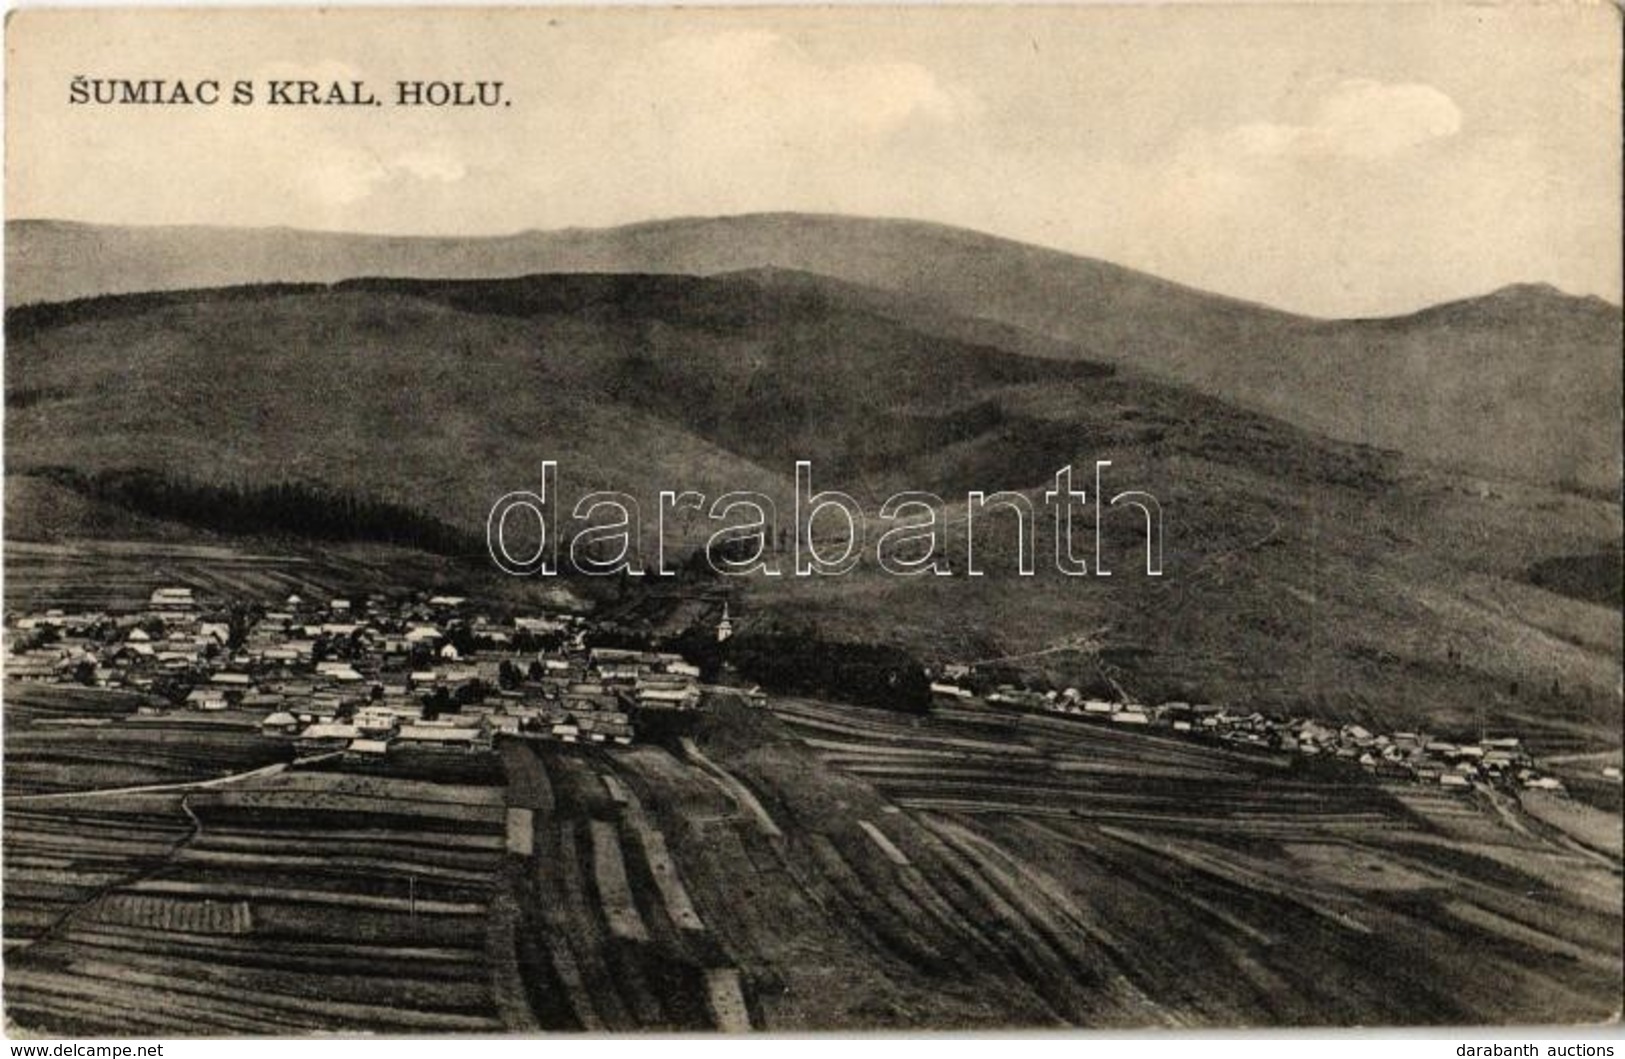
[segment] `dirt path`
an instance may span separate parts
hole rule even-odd
[[[206,789],[246,780],[279,774],[289,767],[289,762],[277,762],[270,765],[242,772],[202,780],[112,788],[106,788],[7,796],[7,802],[18,803],[49,802],[113,796],[179,792]],[[343,751],[333,751],[300,759],[300,764],[325,760],[339,755]]]
[[[747,811],[754,817],[761,832],[770,837],[782,837],[782,833],[770,815],[753,793],[737,778],[707,757],[694,743],[691,738],[684,736],[680,741],[686,755],[720,786],[742,810]]]
[[[18,951],[54,939],[75,923],[86,910],[94,907],[110,895],[123,888],[145,881],[172,864],[177,855],[197,840],[203,833],[204,828],[201,820],[190,807],[188,797],[183,795],[178,806],[191,825],[191,830],[177,838],[161,856],[130,874],[114,878],[85,899],[66,908],[59,917],[40,933],[17,946]]]
[[[1618,870],[1619,859],[1585,844],[1555,825],[1539,820],[1528,814],[1517,800],[1486,786],[1479,788],[1501,821],[1520,836],[1540,844],[1557,847],[1565,852],[1591,860],[1611,870]]]

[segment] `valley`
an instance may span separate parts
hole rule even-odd
[[[14,1026],[44,1034],[431,1034],[1524,1024],[1618,1020],[1622,970],[1619,325],[1617,306],[1525,286],[1381,320],[1311,320],[1073,256],[917,222],[770,214],[474,240],[405,240],[279,230],[111,229],[33,221],[8,225],[5,463],[5,1001]],[[759,559],[782,572],[730,576],[708,559],[715,497],[767,497]],[[557,574],[499,570],[488,548],[493,503],[546,485],[547,535],[513,524],[513,554],[554,552]],[[936,529],[914,577],[877,561],[886,497],[923,497]],[[841,574],[800,576],[797,552],[842,553],[847,520],[796,516],[822,490],[841,490],[865,559]],[[642,502],[620,534],[576,505],[595,492]],[[1068,535],[1045,496],[1068,469],[1081,490]],[[1100,502],[1129,489],[1155,498],[1156,534],[1142,509]]]

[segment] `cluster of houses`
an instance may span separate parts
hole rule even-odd
[[[242,604],[206,605],[183,586],[153,590],[146,607],[128,613],[41,611],[7,618],[5,677],[150,692],[152,702],[204,712],[247,711],[268,737],[291,740],[300,754],[338,753],[377,758],[406,748],[472,753],[489,751],[496,735],[615,745],[631,744],[636,724],[696,713],[701,705],[700,669],[675,653],[587,644],[603,629],[579,614],[550,613],[493,620],[461,597],[307,601],[295,593],[273,608]],[[1006,683],[980,697],[988,705],[1076,717],[1128,728],[1156,728],[1242,747],[1347,762],[1380,776],[1466,790],[1480,784],[1564,792],[1561,781],[1541,773],[1516,736],[1453,742],[1420,732],[1377,733],[1357,724],[1333,725],[1309,718],[1272,716],[1215,705],[1169,702],[1153,705],[1092,699],[1073,688],[1040,692]],[[930,686],[937,701],[962,703],[979,697],[960,683],[971,670],[956,664],[945,668]],[[725,610],[718,637],[730,631]]]
[[[1254,711],[1242,713],[1223,706],[1172,701],[1156,705],[1108,701],[1086,697],[1075,688],[1041,692],[1003,684],[982,700],[992,705],[1075,717],[1131,728],[1156,728],[1242,747],[1346,762],[1386,779],[1405,780],[1468,791],[1477,783],[1566,793],[1560,780],[1542,774],[1518,737],[1481,738],[1467,742],[1446,740],[1421,732],[1376,733],[1358,724],[1333,725],[1302,717],[1281,718]],[[940,701],[962,702],[976,699],[976,694],[949,678],[933,682],[932,693]]]
[[[8,678],[138,690],[174,709],[251,712],[268,737],[291,740],[300,754],[333,753],[377,758],[406,748],[471,753],[489,751],[497,734],[577,743],[631,744],[638,721],[660,714],[690,713],[701,708],[700,670],[675,653],[586,646],[598,627],[580,615],[558,613],[492,620],[455,595],[393,601],[305,600],[295,593],[272,609],[241,604],[204,606],[188,588],[159,588],[143,609],[130,613],[66,613],[58,609],[15,617],[7,622],[5,671]]]

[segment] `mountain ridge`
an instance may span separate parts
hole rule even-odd
[[[1398,316],[1343,320],[1317,319],[1207,293],[1111,263],[926,221],[770,213],[474,238],[346,235],[284,229],[120,228],[28,221],[8,223],[7,286],[10,305],[113,291],[227,286],[240,283],[333,282],[361,277],[483,279],[543,273],[680,274],[706,276],[776,269],[814,275],[868,290],[870,301],[922,328],[933,316],[999,325],[1025,336],[1025,353],[1130,366],[1343,441],[1401,450],[1475,473],[1597,490],[1615,490],[1620,479],[1620,318],[1607,303],[1519,285]]]
[[[757,211],[738,214],[688,215],[607,225],[574,225],[557,228],[527,227],[508,232],[465,236],[406,233],[359,232],[342,229],[318,229],[287,225],[242,226],[204,223],[118,224],[45,217],[14,218],[4,222],[8,232],[60,231],[86,234],[107,231],[166,233],[266,233],[322,239],[348,239],[413,244],[513,243],[528,239],[561,237],[586,238],[617,234],[656,233],[682,228],[777,219],[806,219],[837,222],[851,221],[967,235],[981,240],[1097,264],[1174,288],[1248,308],[1306,321],[1324,323],[1398,321],[1447,306],[1463,306],[1517,292],[1536,292],[1577,304],[1586,303],[1618,314],[1625,308],[1597,294],[1575,294],[1549,282],[1536,280],[1515,281],[1477,293],[1467,294],[1418,307],[1375,314],[1315,314],[1280,307],[1265,301],[1212,291],[1098,257],[924,219],[890,216],[858,216],[816,211]],[[133,291],[101,291],[81,297]],[[12,304],[29,304],[28,299],[14,299]],[[756,268],[740,268],[732,271],[751,271]],[[767,270],[778,266],[757,266]]]

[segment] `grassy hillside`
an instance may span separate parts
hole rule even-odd
[[[1194,456],[1222,465],[1250,465],[1285,482],[1379,483],[1392,456],[1328,442],[1184,389],[1087,361],[1041,359],[988,344],[930,335],[810,278],[548,275],[497,282],[366,280],[340,284],[129,296],[12,310],[8,317],[9,470],[59,466],[93,473],[130,467],[226,485],[302,479],[378,500],[411,504],[453,525],[480,526],[492,499],[511,489],[535,487],[543,459],[558,459],[568,493],[608,487],[651,498],[662,488],[755,489],[786,496],[795,459],[813,459],[822,484],[839,486],[871,502],[908,487],[942,492],[1039,486],[1069,459]]]
[[[333,281],[359,276],[497,277],[539,272],[674,273],[708,275],[745,270],[794,269],[869,288],[866,304],[934,334],[927,321],[947,315],[1005,327],[1004,339],[1025,331],[1025,353],[1136,366],[1337,438],[1389,448],[1483,473],[1614,493],[1620,477],[1620,315],[1618,307],[1541,288],[1517,288],[1391,320],[1315,321],[1211,295],[1110,264],[938,225],[815,215],[771,214],[655,222],[604,230],[541,231],[488,239],[390,238],[292,231],[185,228],[122,229],[46,222],[15,222],[7,226],[8,302],[13,305],[115,292],[280,281]]]
[[[1382,450],[1342,444],[1129,369],[1031,355],[1049,340],[942,313],[916,326],[914,306],[803,274],[759,273],[716,277],[559,275],[481,282],[375,280],[311,287],[140,295],[8,314],[7,519],[11,539],[120,534],[119,510],[30,472],[148,470],[179,481],[248,488],[295,481],[413,511],[477,537],[495,496],[539,484],[542,460],[558,460],[567,499],[596,487],[627,491],[651,508],[660,489],[757,489],[775,497],[788,520],[794,458],[813,459],[819,488],[844,488],[870,504],[898,489],[933,490],[958,503],[946,552],[963,575],[963,495],[967,489],[1040,491],[1061,464],[1113,460],[1107,488],[1150,490],[1165,506],[1166,577],[1136,574],[1144,541],[1133,512],[1112,512],[1102,546],[1114,576],[1073,579],[1047,572],[1053,533],[1040,521],[1038,577],[1015,577],[1009,524],[989,520],[976,545],[989,576],[898,580],[873,569],[837,580],[755,579],[744,586],[743,622],[818,626],[824,637],[902,644],[933,660],[1003,658],[1062,682],[1116,682],[1135,695],[1221,699],[1392,723],[1474,726],[1480,716],[1563,747],[1618,745],[1619,609],[1530,574],[1618,550],[1619,505],[1542,487],[1466,479]],[[130,518],[128,534],[185,537],[184,526]]]

